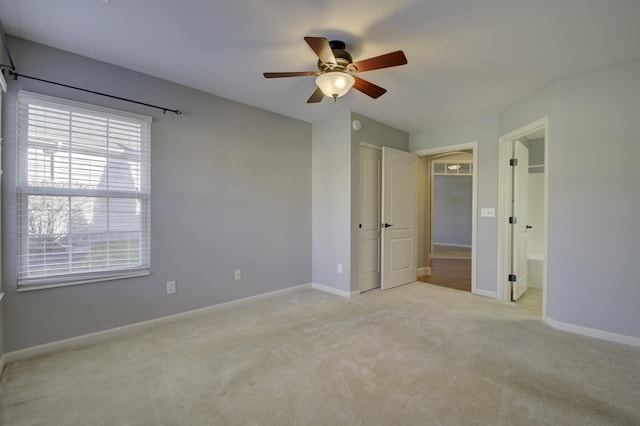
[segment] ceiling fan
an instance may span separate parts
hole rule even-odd
[[[330,41],[322,37],[304,37],[305,40],[318,57],[318,70],[305,72],[267,72],[263,74],[265,78],[276,78],[306,76],[317,76],[316,81],[317,88],[306,103],[318,103],[326,96],[335,99],[346,94],[351,87],[375,99],[386,93],[386,89],[378,86],[355,75],[362,72],[408,64],[404,53],[400,50],[360,61],[354,62],[351,55],[345,49],[345,43],[337,40]]]

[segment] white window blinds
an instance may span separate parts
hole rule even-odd
[[[19,91],[17,107],[17,163],[18,287],[73,284],[149,273],[150,141],[151,118],[92,106],[32,93]]]

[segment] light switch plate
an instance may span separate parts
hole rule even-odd
[[[495,217],[495,208],[481,208],[481,217]]]

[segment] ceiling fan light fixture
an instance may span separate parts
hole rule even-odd
[[[355,83],[355,78],[351,75],[347,73],[339,71],[332,71],[319,75],[316,79],[316,86],[328,97],[337,98],[345,95]]]

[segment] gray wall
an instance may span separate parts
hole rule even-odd
[[[433,223],[434,243],[471,246],[472,226],[472,176],[448,176],[436,175],[434,179]]]
[[[352,147],[358,149],[357,161],[355,162],[359,165],[359,146],[360,142],[364,142],[375,145],[387,147],[403,151],[408,151],[409,147],[409,134],[406,132],[354,112],[351,112],[351,120],[359,120],[361,123],[361,129],[357,131],[350,127]]]
[[[332,118],[313,125],[312,175],[313,187],[312,191],[313,203],[313,282],[345,292],[349,292],[351,267],[350,262],[350,205],[351,193],[350,178],[349,111],[343,111]],[[341,274],[337,272],[337,264],[343,264],[343,270]]]
[[[4,301],[0,300],[0,360],[5,353],[4,346],[4,322],[3,305]],[[3,123],[1,119],[4,94],[0,88],[0,131],[1,133]],[[4,48],[0,48],[0,63],[7,64],[8,62]],[[2,275],[2,262],[0,262],[0,294],[2,294],[4,290]],[[2,207],[2,201],[1,199],[2,193],[1,184],[0,187],[0,210]],[[0,184],[2,180],[2,173],[0,173]],[[0,245],[0,258],[2,251]],[[2,155],[0,149],[0,160]],[[2,233],[0,228],[0,238]],[[0,375],[2,372],[0,368]],[[0,214],[0,220],[1,218],[1,212]]]
[[[9,41],[19,72],[182,110],[185,115],[166,114],[147,108],[25,79],[12,80],[4,104],[4,158],[5,178],[3,184],[4,283],[6,294],[4,303],[5,349],[9,351],[142,321],[311,282],[311,128],[308,124],[114,66],[10,37]],[[153,116],[151,159],[151,276],[53,289],[16,293],[15,210],[15,102],[17,88]],[[177,280],[177,294],[167,296],[165,283],[170,280]],[[234,281],[235,268],[242,268],[242,280]]]
[[[335,116],[325,121],[313,124],[313,221],[313,282],[347,293],[358,291],[358,255],[359,169],[359,143],[363,142],[407,151],[409,134],[359,114],[344,110],[338,110]],[[351,124],[354,119],[361,120],[362,127],[358,132],[352,129]],[[343,273],[337,273],[337,264],[343,264]]]
[[[412,134],[411,150],[479,140],[478,189],[478,207],[497,207],[498,137],[544,117],[549,116],[548,162],[545,169],[549,175],[548,211],[549,215],[547,313],[550,318],[565,323],[640,338],[640,310],[636,309],[640,296],[640,284],[634,266],[639,250],[640,230],[638,224],[640,173],[636,165],[640,152],[639,132],[640,112],[640,58],[565,77],[555,81],[495,117],[491,116],[470,123]],[[478,217],[478,287],[493,291],[497,288],[496,274],[497,226],[495,219]],[[616,158],[615,167],[605,167],[609,158]]]
[[[548,315],[558,321],[640,338],[640,311],[637,306],[640,295],[640,281],[634,266],[639,253],[640,229],[638,225],[640,174],[637,164],[640,153],[639,127],[640,119],[640,58],[561,78],[500,115],[499,132],[504,134],[544,116],[549,116],[548,162],[546,169],[549,178],[548,201],[549,216],[548,263]],[[609,158],[616,158],[612,168]]]
[[[351,169],[350,175],[351,185],[351,234],[350,239],[351,267],[351,291],[359,291],[359,285],[358,266],[359,264],[359,240],[358,235],[359,213],[359,204],[360,172],[359,157],[360,142],[364,142],[375,145],[387,147],[403,151],[409,151],[409,134],[405,132],[359,114],[352,112],[349,127],[350,131],[351,157],[350,165]],[[360,130],[356,131],[351,127],[351,122],[356,119],[360,121],[362,126]]]
[[[498,156],[498,150],[497,115],[491,115],[454,126],[438,128],[414,133],[410,135],[410,147],[412,151],[418,151],[424,149],[444,147],[478,141],[478,160],[474,167],[477,177],[478,192],[477,197],[478,213],[482,207],[496,207],[498,196],[497,190],[498,178],[497,160]],[[496,218],[477,217],[477,264],[476,283],[479,290],[496,293],[497,288],[496,282],[497,258],[497,225]]]

